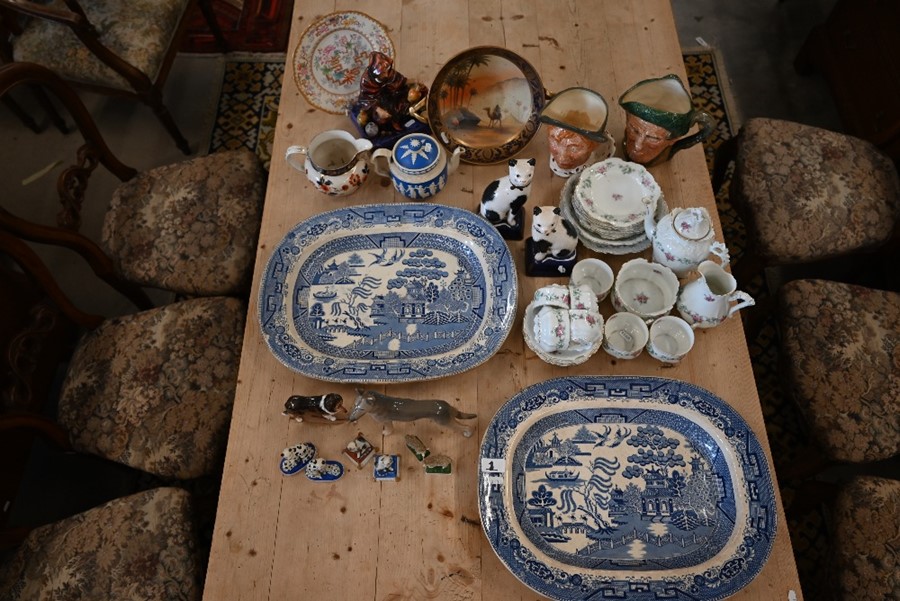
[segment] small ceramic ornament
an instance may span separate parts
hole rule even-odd
[[[559,207],[539,206],[533,209],[531,236],[526,241],[526,274],[530,276],[555,276],[570,275],[577,259],[576,252],[578,241],[577,231],[572,224],[561,216]]]
[[[479,213],[495,226],[504,239],[513,240],[521,240],[523,236],[524,224],[524,212],[523,208],[528,199],[531,187],[536,162],[534,158],[528,159],[509,159],[508,164],[509,170],[508,175],[493,181],[485,188],[479,207]]]
[[[413,435],[406,435],[405,440],[407,448],[414,454],[418,461],[423,461],[430,453],[430,451],[418,437]]]
[[[393,421],[409,422],[424,418],[430,419],[439,425],[457,430],[467,437],[472,436],[472,428],[456,420],[472,420],[478,415],[461,412],[444,400],[419,400],[389,396],[375,391],[364,391],[357,388],[357,397],[354,407],[349,416],[349,421],[354,422],[367,413],[377,421],[383,424],[383,435],[389,435],[393,430]]]
[[[428,92],[427,86],[419,83],[411,82],[394,68],[393,59],[380,52],[373,52],[370,56],[369,63],[360,81],[360,92],[356,102],[350,107],[350,116],[361,135],[371,140],[376,148],[391,148],[399,138],[410,133],[429,133],[431,128],[411,116],[409,109],[425,98]]]
[[[282,415],[288,416],[298,422],[303,422],[305,417],[313,416],[318,423],[333,423],[337,421],[346,419],[347,410],[343,408],[341,395],[332,393],[315,396],[307,396],[293,395],[286,401]]]
[[[363,467],[371,458],[375,450],[372,444],[359,432],[354,440],[348,443],[342,453],[358,468]]]
[[[399,465],[400,459],[398,455],[377,455],[374,462],[373,471],[374,477],[376,481],[396,481],[399,477]]]
[[[316,453],[316,448],[312,443],[306,442],[294,446],[285,448],[281,454],[281,458],[279,467],[284,476],[288,476],[293,475],[304,469],[314,457]]]
[[[343,476],[344,470],[343,466],[340,462],[328,460],[320,458],[317,458],[310,461],[306,466],[305,470],[307,478],[313,481],[324,482],[333,481],[337,480]]]
[[[425,472],[433,474],[450,474],[452,470],[452,463],[450,458],[445,455],[437,454],[439,455],[432,455],[424,459]]]

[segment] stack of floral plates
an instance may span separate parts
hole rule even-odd
[[[568,180],[561,193],[560,206],[563,216],[578,230],[579,240],[591,250],[611,254],[625,254],[642,251],[650,246],[644,228],[644,219],[647,203],[656,208],[655,215],[657,220],[668,211],[660,189],[650,173],[641,165],[616,158],[610,158],[592,165],[578,175],[573,176]]]

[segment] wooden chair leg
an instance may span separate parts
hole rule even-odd
[[[42,129],[33,118],[30,114],[25,111],[13,98],[8,95],[2,96],[2,102],[23,124],[35,133],[40,133]]]
[[[186,155],[190,155],[192,152],[188,142],[176,124],[170,112],[162,101],[161,94],[155,87],[142,95],[144,102],[150,106],[154,113],[170,134],[176,143],[177,147]]]
[[[229,52],[229,46],[216,18],[215,13],[209,1],[210,0],[199,0],[200,9],[209,28],[216,40],[222,52],[225,53]]]
[[[44,89],[40,86],[31,86],[32,91],[38,102],[47,114],[53,124],[61,133],[65,134],[69,133],[69,128],[62,116],[58,112]]]
[[[718,192],[723,184],[728,167],[736,158],[738,141],[739,134],[726,140],[716,149],[715,153],[712,183],[714,193]]]

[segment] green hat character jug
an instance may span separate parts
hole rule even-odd
[[[636,84],[623,94],[618,103],[626,110],[625,153],[628,160],[647,166],[651,166],[666,161],[679,151],[694,145],[710,136],[715,124],[708,113],[693,108],[690,95],[681,80],[674,73],[662,77],[644,80]],[[695,123],[699,125],[699,130],[690,136],[686,135]]]

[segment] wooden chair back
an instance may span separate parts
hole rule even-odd
[[[186,34],[191,12],[199,6],[209,27],[223,50],[228,49],[224,37],[217,23],[209,0],[189,0],[175,30],[161,32],[167,46],[157,73],[145,73],[118,55],[103,42],[97,29],[77,0],[64,0],[63,4],[54,3],[50,4],[33,0],[0,0],[0,61],[8,63],[14,61],[14,39],[21,31],[20,23],[24,19],[44,19],[67,27],[93,55],[125,80],[131,88],[131,91],[94,82],[71,81],[75,85],[103,94],[132,96],[149,106],[175,141],[179,149],[187,155],[192,153],[188,143],[162,100],[162,91],[179,48]],[[47,40],[48,47],[52,47],[53,40]]]

